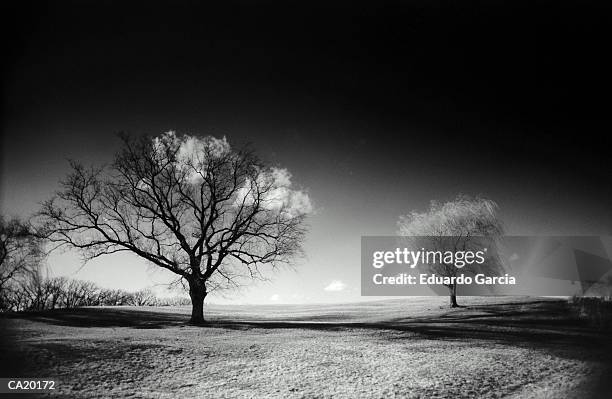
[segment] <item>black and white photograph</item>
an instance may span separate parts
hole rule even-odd
[[[0,398],[492,398],[584,399],[612,397],[612,211],[610,5],[602,1],[501,1],[380,0],[376,1],[14,0],[1,4],[2,34],[0,169]]]

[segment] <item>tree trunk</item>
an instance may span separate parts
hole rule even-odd
[[[459,307],[459,306],[456,299],[457,285],[455,284],[451,284],[453,285],[449,286],[450,298],[450,307],[453,308]]]
[[[189,292],[192,304],[192,311],[190,321],[191,324],[200,324],[204,323],[203,308],[205,298],[207,294],[206,290],[205,281],[197,279],[192,279],[194,280],[189,280]]]

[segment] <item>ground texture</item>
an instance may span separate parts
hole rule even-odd
[[[93,308],[6,317],[1,319],[3,375],[50,376],[59,380],[57,397],[97,398],[120,397],[151,398],[285,398],[378,398],[387,397],[410,398],[508,397],[515,398],[567,398],[608,397],[610,390],[610,337],[576,318],[564,301],[526,298],[493,299],[463,298],[465,308],[447,309],[441,298],[408,299],[345,305],[208,307],[209,324],[202,326],[186,325],[187,308]]]

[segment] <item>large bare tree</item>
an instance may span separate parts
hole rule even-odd
[[[71,162],[72,172],[61,183],[62,188],[54,198],[44,203],[41,213],[51,242],[80,248],[86,260],[123,251],[131,252],[160,267],[175,273],[180,281],[186,282],[192,302],[191,323],[203,322],[203,302],[208,293],[216,289],[239,285],[247,279],[264,277],[260,268],[264,265],[274,267],[287,263],[301,253],[301,245],[305,232],[304,220],[311,207],[307,193],[292,186],[289,171],[264,164],[249,148],[234,150],[225,138],[188,136],[169,132],[157,137],[133,138],[122,134],[123,148],[109,167],[86,167],[77,162]]]
[[[494,247],[484,263],[480,264],[476,263],[465,265],[459,268],[453,263],[445,261],[424,265],[429,271],[443,277],[455,277],[460,272],[470,272],[474,273],[487,271],[498,273],[501,267],[495,248],[503,232],[503,226],[497,215],[498,206],[494,201],[478,197],[473,198],[465,195],[458,195],[455,199],[444,203],[436,201],[431,201],[429,210],[422,212],[415,211],[400,217],[398,224],[400,235],[405,236],[407,240],[413,240],[416,247],[426,247],[431,250],[444,252],[471,251],[482,249],[482,243],[486,242]],[[449,291],[450,307],[457,307],[457,283],[451,283],[446,285]]]

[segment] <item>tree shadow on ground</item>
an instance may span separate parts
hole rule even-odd
[[[411,338],[416,334],[429,339],[485,340],[516,345],[538,343],[548,346],[566,345],[589,348],[603,345],[607,348],[612,340],[608,331],[603,331],[591,326],[584,320],[579,319],[565,301],[534,300],[526,302],[478,305],[451,309],[441,314],[423,317],[403,317],[379,321],[371,319],[352,319],[339,314],[335,316],[314,315],[287,317],[280,319],[242,316],[233,318],[213,317],[200,326],[206,328],[219,328],[243,330],[250,329],[303,329],[329,331],[352,329],[365,329],[375,331],[395,331],[408,333],[393,339]],[[68,309],[3,315],[1,319],[22,319],[56,325],[74,327],[123,327],[139,329],[149,329],[166,328],[187,325],[188,314],[117,308],[93,308]]]
[[[564,300],[534,300],[526,302],[478,305],[445,310],[441,314],[419,317],[405,317],[377,320],[374,314],[359,318],[344,316],[340,313],[332,315],[313,315],[276,318],[237,316],[233,318],[214,316],[198,327],[237,330],[264,329],[295,329],[332,332],[359,329],[367,330],[385,340],[421,339],[472,342],[476,345],[501,344],[545,351],[564,358],[597,361],[606,369],[605,377],[596,384],[601,386],[601,392],[608,392],[612,381],[612,336],[609,331],[603,331],[579,318]],[[0,328],[5,320],[26,320],[60,326],[85,328],[94,327],[122,327],[138,329],[156,329],[188,326],[188,314],[117,308],[81,308],[75,309],[4,315],[0,316]]]
[[[106,327],[127,327],[141,329],[148,329],[163,328],[184,325],[189,317],[184,314],[149,311],[143,311],[131,309],[111,308],[91,308],[60,309],[37,312],[24,312],[2,315],[3,319],[22,319],[50,324],[54,325],[85,328]]]
[[[314,315],[287,317],[282,319],[249,317],[245,316],[232,318],[214,317],[199,326],[207,328],[221,328],[243,330],[256,328],[265,329],[303,329],[333,331],[349,329],[386,330],[410,333],[404,337],[409,338],[415,334],[431,339],[467,339],[490,340],[502,343],[544,343],[569,344],[573,346],[588,347],[607,344],[612,340],[608,331],[603,331],[591,326],[584,320],[579,319],[565,301],[535,300],[526,302],[479,305],[450,309],[444,313],[432,316],[420,317],[406,317],[382,320],[352,319],[345,317],[341,314],[328,316]],[[67,309],[2,315],[0,319],[22,319],[54,325],[85,328],[92,327],[123,327],[139,329],[153,329],[174,327],[187,325],[188,315],[177,313],[115,308],[92,308]]]
[[[219,319],[206,323],[210,327],[217,327],[243,329],[252,328],[295,328],[319,330],[340,330],[351,328],[397,331],[418,334],[430,339],[470,339],[491,340],[516,344],[521,342],[570,343],[582,346],[598,345],[611,340],[609,333],[590,325],[587,321],[580,319],[565,301],[538,301],[470,306],[452,309],[440,315],[421,317],[406,317],[380,321],[325,321],[313,320],[309,317],[302,317],[279,321],[266,319],[239,320]],[[411,338],[409,333],[405,338]]]

